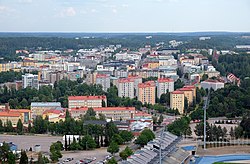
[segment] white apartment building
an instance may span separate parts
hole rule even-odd
[[[173,92],[174,90],[174,80],[170,78],[160,78],[158,79],[157,88],[157,97],[160,98],[160,97],[163,93],[167,93],[167,91],[169,92]]]
[[[118,80],[118,96],[121,97],[128,97],[132,99],[133,97],[134,99],[134,80],[129,78],[122,78]]]
[[[22,75],[22,87],[24,88],[29,87],[37,89],[39,89],[38,80],[38,75],[28,74],[24,74],[26,75]]]
[[[201,83],[201,87],[205,89],[211,89],[211,88],[216,91],[217,89],[224,88],[224,84],[225,83],[214,80],[207,80],[202,82]]]
[[[78,108],[85,107],[89,108],[102,107],[103,103],[104,102],[105,102],[105,106],[107,105],[107,101],[106,96],[69,96],[68,99],[68,105],[69,109],[74,108]]]
[[[106,90],[107,92],[108,88],[110,88],[110,75],[108,74],[97,74],[96,77],[96,84],[100,84],[105,92]]]

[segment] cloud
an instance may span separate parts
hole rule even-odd
[[[113,14],[114,13],[117,13],[117,9],[112,9]]]
[[[92,13],[96,13],[98,11],[95,9],[91,9],[91,10]]]
[[[62,17],[71,17],[76,15],[76,11],[73,7],[70,7],[66,8],[62,10],[61,11],[57,16]]]
[[[126,8],[130,6],[127,4],[122,4],[122,7]]]
[[[0,6],[0,13],[3,14],[4,14],[14,11],[14,10],[6,6]]]
[[[29,4],[33,2],[33,0],[19,0],[19,3]]]

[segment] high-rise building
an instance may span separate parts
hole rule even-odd
[[[138,84],[141,83],[142,83],[142,77],[137,75],[133,76],[134,75],[129,75],[128,78],[133,80],[134,82],[135,96],[139,97],[138,96]]]
[[[38,75],[28,74],[24,74],[26,75],[22,75],[22,82],[23,88],[30,87],[37,89],[39,89],[38,80]]]
[[[106,96],[69,96],[68,99],[68,106],[70,109],[73,108],[78,108],[82,107],[93,108],[98,107],[107,106],[107,100]],[[104,104],[105,102],[105,106]]]
[[[138,95],[138,100],[142,102],[144,105],[144,103],[151,104],[155,104],[155,90],[156,90],[155,88],[156,86],[154,81],[148,81],[144,83],[140,83],[138,86],[139,90]]]
[[[178,109],[179,113],[182,114],[184,113],[184,105],[185,97],[184,92],[180,91],[176,90],[178,91],[174,91],[170,93],[170,108],[173,109]]]
[[[174,90],[174,80],[170,78],[160,78],[158,79],[157,92],[157,96],[159,99],[161,95],[168,92],[173,92]]]
[[[110,88],[110,75],[108,74],[97,74],[96,77],[96,84],[100,84],[105,92],[106,90],[107,92],[108,88]]]
[[[135,89],[134,88],[134,80],[129,78],[122,78],[118,80],[118,96],[121,97],[128,97],[132,99],[133,98],[134,98]]]

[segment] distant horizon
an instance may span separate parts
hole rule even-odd
[[[0,31],[5,32],[60,32],[69,33],[73,32],[77,33],[81,32],[94,33],[154,33],[158,32],[171,33],[183,33],[192,32],[213,31],[250,32],[250,23],[249,19],[250,11],[250,0],[135,0],[60,0],[1,0],[0,5]]]

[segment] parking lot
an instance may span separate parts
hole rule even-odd
[[[59,136],[57,136],[37,135],[30,136],[24,135],[2,135],[1,133],[0,138],[0,142],[12,142],[17,145],[19,150],[23,149],[24,150],[29,150],[30,147],[34,148],[35,145],[41,145],[41,151],[44,152],[49,152],[49,148],[52,143],[57,141],[61,141],[63,144],[63,138]],[[97,159],[90,163],[94,164],[98,162],[99,161],[103,161],[107,155],[111,154],[107,152],[107,148],[99,148],[99,149],[88,151],[62,151],[63,157],[63,158],[59,161],[62,162],[68,158],[73,158],[73,160],[68,162],[63,162],[66,164],[74,164],[78,162],[79,160],[83,160],[86,158],[91,158],[95,157]],[[123,145],[121,149],[125,149]]]

